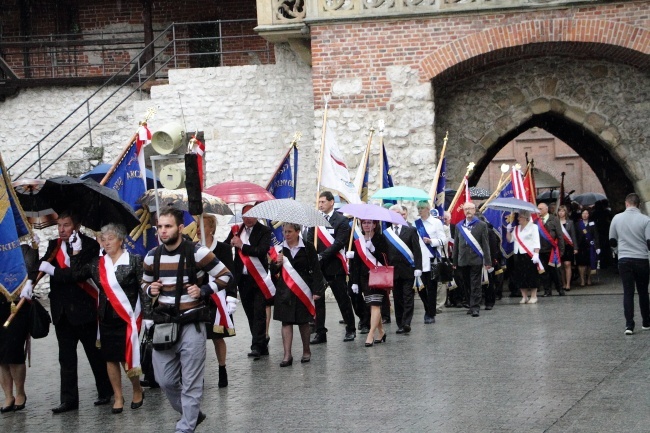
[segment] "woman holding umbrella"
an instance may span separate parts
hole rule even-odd
[[[273,319],[282,322],[282,335],[284,354],[280,367],[292,366],[293,358],[291,350],[293,337],[293,325],[298,325],[303,347],[301,363],[309,362],[311,358],[309,337],[310,333],[309,321],[313,321],[315,313],[314,301],[324,295],[325,286],[315,247],[308,241],[300,237],[301,228],[300,224],[286,223],[283,226],[284,243],[272,250],[273,259],[270,266],[276,289]]]
[[[600,253],[598,233],[594,222],[590,220],[591,212],[587,209],[583,209],[581,215],[581,219],[577,224],[577,250],[576,261],[578,268],[580,279],[580,286],[584,286],[586,278],[587,285],[591,285],[591,274],[595,273],[597,266],[597,258]],[[590,267],[589,271],[586,270]]]
[[[78,235],[71,243],[73,253],[71,264],[74,277],[80,281],[91,278],[100,290],[98,310],[100,334],[101,352],[107,363],[107,371],[114,394],[113,415],[123,412],[124,400],[121,384],[120,364],[124,368],[133,388],[133,399],[130,406],[132,410],[142,407],[144,395],[139,379],[141,371],[138,336],[140,329],[141,314],[145,306],[149,304],[140,286],[143,269],[142,258],[123,249],[123,243],[126,236],[126,229],[122,225],[110,223],[101,228],[100,243],[105,251],[105,255],[95,258],[91,263],[84,264],[75,259],[81,250],[81,240]]]
[[[352,252],[348,253],[348,258],[352,258],[350,276],[353,292],[357,293],[361,290],[370,309],[370,329],[364,346],[371,347],[376,343],[386,342],[386,334],[383,328],[381,317],[381,309],[386,291],[379,289],[370,289],[368,285],[370,268],[375,268],[378,264],[385,265],[385,258],[388,251],[387,241],[381,233],[379,221],[366,219],[360,221],[363,237],[355,240]],[[378,338],[375,339],[375,331],[378,331]]]
[[[507,225],[507,238],[508,242],[514,242],[514,269],[511,277],[515,285],[520,289],[522,296],[520,303],[524,304],[528,303],[533,304],[537,303],[537,292],[539,285],[539,268],[543,269],[539,258],[540,240],[539,232],[536,225],[531,222],[530,216],[529,212],[520,210],[518,214],[518,225],[514,227],[510,224]]]

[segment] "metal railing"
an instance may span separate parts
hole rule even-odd
[[[20,173],[12,177],[15,181],[30,172],[31,177],[39,178],[73,148],[87,137],[92,147],[92,132],[134,94],[138,91],[142,99],[142,90],[146,83],[155,80],[166,79],[169,68],[182,68],[249,64],[253,56],[258,63],[270,63],[274,61],[272,49],[269,43],[255,34],[235,34],[233,27],[239,26],[243,32],[245,24],[256,20],[228,20],[207,22],[175,23],[160,31],[151,43],[132,53],[129,60],[114,71],[112,75],[88,97],[39,140],[31,146],[9,166],[8,171],[20,167]],[[76,69],[71,67],[67,69],[50,67],[48,71],[73,71],[77,73],[83,68],[78,63]],[[133,43],[125,38],[122,44],[116,45],[123,47]],[[109,90],[109,95],[101,99],[100,92]],[[28,78],[18,78],[18,83],[31,80]],[[121,91],[129,86],[130,90],[124,95]],[[3,39],[0,49],[6,46],[18,46],[5,44]],[[65,129],[70,121],[74,124],[70,129]],[[151,52],[155,53],[149,60],[146,54]],[[55,141],[51,144],[47,144],[48,139]],[[71,140],[71,144],[67,145],[63,142]],[[95,51],[97,46],[88,45]],[[72,78],[58,75],[57,78]],[[69,48],[70,44],[60,44]],[[85,110],[86,114],[78,120]],[[204,29],[199,33],[195,29]],[[55,155],[54,150],[61,151]],[[38,157],[33,160],[35,152]],[[100,109],[107,113],[99,113]],[[91,120],[92,116],[99,117]]]

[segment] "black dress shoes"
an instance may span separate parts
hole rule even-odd
[[[356,332],[346,332],[345,336],[343,341],[346,342],[353,341],[356,337]]]
[[[252,350],[251,352],[247,354],[248,357],[252,357],[255,360],[259,360],[261,356],[261,353],[257,350]]]
[[[202,423],[207,417],[208,416],[204,413],[200,411],[198,416],[196,425],[198,428],[198,425]]]
[[[395,332],[398,334],[403,334],[405,332],[403,327],[398,327],[397,331]]]
[[[111,402],[111,398],[112,396],[108,395],[110,396],[101,397],[93,403],[95,406],[99,406],[108,404]]]
[[[15,405],[15,397],[8,406],[0,407],[0,413],[5,413],[14,411]]]
[[[144,390],[142,393],[142,399],[138,402],[134,402],[132,401],[130,405],[130,408],[134,410],[137,409],[138,409],[143,406],[145,395]]]
[[[218,371],[218,388],[223,388],[228,386],[228,379],[227,372],[225,364],[224,366],[219,366]]]
[[[142,387],[146,387],[154,389],[156,388],[160,388],[160,385],[154,380],[148,380],[144,379],[146,380],[140,380],[140,384]]]
[[[64,402],[59,405],[59,406],[52,409],[53,414],[58,414],[78,409],[78,403],[72,403]]]
[[[405,325],[403,326],[403,330],[404,332],[402,333],[406,334],[410,333],[411,329],[411,326],[409,325]]]
[[[312,339],[310,342],[310,344],[319,344],[326,343],[327,341],[327,339],[326,334],[316,334]]]
[[[479,317],[479,312],[477,311],[473,311],[475,312],[472,312],[471,316],[474,317]]]

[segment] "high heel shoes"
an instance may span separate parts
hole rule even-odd
[[[122,407],[119,407],[117,408],[113,406],[111,412],[112,410],[112,414],[119,414],[123,412],[124,404],[124,398],[122,398]]]
[[[365,347],[372,347],[374,345],[374,341],[372,342],[365,342]]]
[[[290,358],[290,359],[286,361],[282,361],[280,364],[280,367],[284,367],[291,366],[293,362],[293,357]]]
[[[385,332],[383,336],[381,339],[376,339],[374,340],[374,344],[376,344],[385,343],[386,341],[387,334]]]
[[[0,413],[5,413],[10,412],[15,410],[15,398],[13,398],[11,404],[7,406],[1,407],[0,408]]]
[[[137,403],[132,401],[130,407],[135,410],[136,409],[140,408],[143,404],[145,396],[144,390],[142,393],[142,399],[138,402]]]
[[[23,403],[19,405],[15,404],[14,405],[13,410],[15,411],[19,411],[25,409],[27,398],[25,394],[25,399]]]

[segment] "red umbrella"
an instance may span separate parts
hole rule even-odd
[[[203,191],[209,194],[220,198],[227,203],[238,204],[271,200],[276,199],[272,194],[262,187],[253,183],[244,181],[227,181],[212,186]]]

